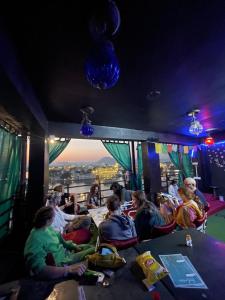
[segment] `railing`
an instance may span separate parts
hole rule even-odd
[[[111,188],[104,189],[106,188],[102,188],[102,185],[105,185],[106,183],[101,181],[97,179],[95,179],[94,183],[90,184],[76,185],[71,185],[67,180],[66,184],[64,180],[59,180],[58,184],[59,183],[63,185],[66,192],[67,193],[71,193],[71,189],[81,188],[88,187],[88,191],[82,192],[73,192],[76,194],[78,203],[83,203],[87,201],[87,197],[89,193],[91,185],[94,184],[98,184],[99,186],[100,201],[100,205],[102,205],[103,200],[107,198],[108,198],[109,195],[106,195],[107,190],[109,193],[110,189]],[[111,182],[107,182],[108,185],[109,183],[109,187],[113,182],[123,183],[121,184],[125,185],[125,181],[122,179],[120,180],[114,180]],[[49,189],[50,193],[53,189]]]

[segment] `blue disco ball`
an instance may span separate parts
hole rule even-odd
[[[93,135],[94,131],[94,130],[93,126],[89,123],[86,123],[82,124],[82,125],[80,129],[80,134],[86,137],[89,137]]]
[[[117,82],[119,78],[120,73],[120,69],[117,57],[116,56],[112,42],[107,41],[103,41],[95,45],[95,47],[91,50],[90,54],[86,60],[85,65],[85,72],[86,78],[91,85],[95,88],[103,90],[103,89],[107,89],[113,87]]]

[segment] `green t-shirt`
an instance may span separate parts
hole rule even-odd
[[[74,254],[67,250],[72,250],[76,248],[76,245],[71,241],[66,241],[62,238],[60,233],[56,232],[53,228],[49,227],[38,229],[32,229],[28,238],[25,245],[24,254],[28,268],[35,274],[39,273],[46,265],[45,259],[48,253],[52,254],[54,258],[56,266],[62,266],[65,264],[69,264],[73,263],[73,258]]]

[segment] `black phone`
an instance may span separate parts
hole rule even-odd
[[[90,274],[86,273],[88,274],[83,274],[78,280],[80,285],[96,285],[98,280],[98,275]]]

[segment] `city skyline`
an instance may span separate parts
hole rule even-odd
[[[107,156],[110,157],[112,156],[109,153],[105,148],[100,140],[72,139],[71,140],[68,145],[64,150],[57,158],[54,162],[67,162],[71,161],[75,162],[90,161],[95,161]]]

